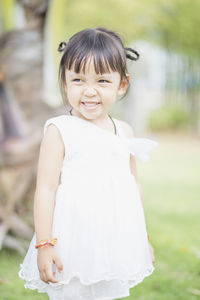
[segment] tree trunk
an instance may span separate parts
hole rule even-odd
[[[35,187],[37,162],[39,153],[39,147],[43,133],[41,129],[46,119],[58,112],[59,113],[61,108],[54,109],[46,104],[43,98],[43,53],[44,27],[49,1],[47,0],[21,0],[20,2],[24,10],[24,14],[26,19],[26,28],[11,31],[1,36],[0,41],[0,106],[1,110],[0,115],[0,167],[1,167],[0,180],[0,248],[4,245],[8,247],[14,248],[23,253],[25,246],[24,239],[30,239],[32,232],[32,217],[31,210]]]

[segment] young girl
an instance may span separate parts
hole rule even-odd
[[[44,125],[44,136],[41,143],[38,166],[37,179],[34,201],[34,214],[35,232],[28,251],[20,270],[19,276],[26,281],[25,288],[36,289],[40,292],[46,292],[51,300],[107,300],[125,297],[130,295],[130,289],[142,281],[153,272],[154,252],[147,235],[140,188],[137,176],[135,156],[146,162],[149,158],[148,153],[159,143],[146,138],[134,137],[133,129],[128,123],[111,117],[108,112],[115,103],[117,96],[122,96],[128,88],[130,77],[127,72],[126,59],[137,60],[139,55],[134,49],[124,47],[119,34],[104,28],[97,28],[84,30],[75,34],[67,43],[62,42],[58,50],[63,52],[59,71],[61,87],[66,96],[71,107],[70,113],[48,119]]]

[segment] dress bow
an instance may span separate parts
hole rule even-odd
[[[137,157],[142,161],[145,162],[149,160],[149,152],[151,152],[154,148],[158,146],[159,143],[156,141],[146,138],[139,138],[135,137],[133,138],[128,138],[126,139],[127,145],[131,153]]]

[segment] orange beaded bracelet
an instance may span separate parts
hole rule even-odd
[[[46,246],[55,246],[57,242],[57,238],[52,238],[54,239],[46,240],[42,240],[37,244],[35,246],[36,249],[45,247]]]

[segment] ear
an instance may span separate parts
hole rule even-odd
[[[130,79],[130,74],[126,74],[126,78],[123,78],[121,82],[120,83],[118,90],[118,95],[123,95],[126,91],[129,85]]]

